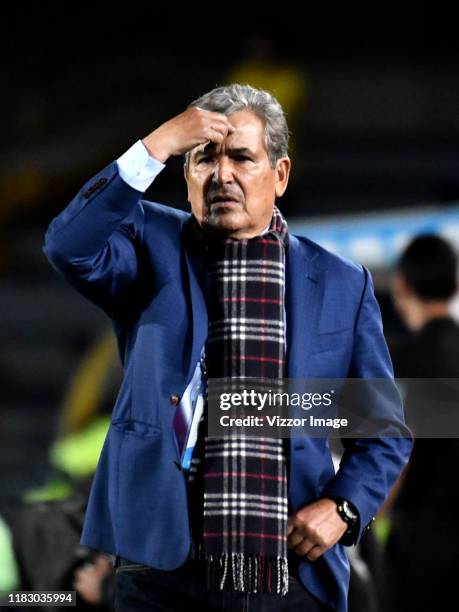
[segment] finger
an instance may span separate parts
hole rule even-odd
[[[228,116],[222,113],[210,111],[208,111],[207,114],[207,118],[211,120],[213,122],[222,122],[228,125],[229,121],[229,120]]]
[[[294,530],[290,535],[287,540],[288,549],[289,548],[294,548],[303,541],[304,537],[301,533],[296,530]]]
[[[287,520],[287,535],[290,535],[297,525],[295,520],[295,516],[290,516]]]
[[[305,538],[294,548],[294,552],[299,555],[304,556],[302,555],[307,555],[316,545],[315,543],[307,538]]]
[[[222,113],[207,111],[198,107],[194,107],[200,112],[202,120],[214,127],[221,126],[225,133],[233,133],[237,128],[232,124],[227,116]]]
[[[226,128],[229,134],[236,132],[236,127],[233,125],[229,119],[228,117],[226,123]]]
[[[315,561],[322,556],[326,549],[324,547],[316,545],[307,553],[307,558],[311,561]]]
[[[218,130],[222,130],[225,134],[232,133],[237,129],[229,120],[226,116],[220,115],[217,119],[213,119],[209,122],[211,126],[218,129]]]
[[[207,136],[209,137],[210,141],[216,144],[221,144],[227,135],[216,129],[211,128],[208,132]]]
[[[226,138],[230,132],[228,124],[220,122],[211,122],[213,123],[209,126],[211,130],[219,132],[222,136],[224,138]]]

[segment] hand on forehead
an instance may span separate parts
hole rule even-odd
[[[228,148],[235,150],[244,149],[255,152],[258,147],[263,145],[263,127],[259,118],[250,111],[239,111],[228,117],[228,121],[231,125],[232,131],[228,133],[222,144],[211,141],[198,145],[193,152],[204,151],[208,153],[220,152],[222,146],[225,150]]]

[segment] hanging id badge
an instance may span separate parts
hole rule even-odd
[[[181,460],[182,469],[186,471],[190,469],[193,452],[197,440],[199,424],[203,413],[204,403],[203,393],[199,392],[196,401],[195,409],[194,409],[192,422],[189,429]]]

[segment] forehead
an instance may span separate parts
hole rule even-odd
[[[234,148],[248,148],[256,152],[264,149],[264,126],[262,121],[254,112],[247,110],[243,110],[234,113],[228,116],[230,123],[235,127],[235,131],[227,136],[223,143],[223,147]],[[208,143],[207,145],[203,144],[198,146],[193,149],[194,154],[205,149],[217,149],[221,147],[212,143]]]

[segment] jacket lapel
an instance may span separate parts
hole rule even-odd
[[[304,378],[311,377],[311,373],[308,368],[309,364],[308,355],[315,344],[324,293],[324,273],[317,261],[317,251],[313,252],[297,238],[290,233],[289,238],[289,247],[286,258],[286,296],[285,300],[286,310],[287,344],[287,378]]]
[[[208,318],[206,300],[205,296],[207,280],[207,273],[203,256],[198,249],[185,245],[185,257],[187,266],[192,316],[192,345],[187,377],[187,381],[191,380],[201,353],[202,348],[207,338],[208,332]]]

